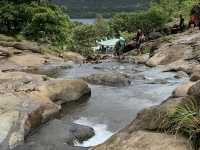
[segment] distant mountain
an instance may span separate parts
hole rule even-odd
[[[110,17],[113,13],[126,11],[132,11],[146,8],[151,0],[52,0],[53,2],[63,6],[65,7],[69,15],[74,18],[77,18],[82,17],[80,18],[87,17],[95,17],[97,13],[98,14],[101,14],[106,17]]]

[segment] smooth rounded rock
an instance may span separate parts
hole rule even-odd
[[[119,87],[117,86],[128,86],[132,83],[131,82],[128,77],[127,75],[119,73],[109,73],[107,74],[96,74],[90,75],[86,77],[82,77],[82,79],[92,84],[101,85],[112,86],[116,87],[115,86]]]
[[[86,141],[95,135],[95,132],[93,128],[87,126],[76,124],[72,124],[69,130],[70,134],[68,140],[67,138],[67,142],[69,145],[73,145],[76,142],[82,143],[82,142]]]

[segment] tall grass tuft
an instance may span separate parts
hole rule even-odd
[[[187,137],[192,143],[195,149],[198,149],[200,145],[200,112],[198,103],[196,99],[194,98],[189,98],[183,103],[177,106],[175,111],[173,114],[169,114],[168,119],[167,126],[168,130],[166,131],[170,132],[169,131],[174,134],[181,134]]]

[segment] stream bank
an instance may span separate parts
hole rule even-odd
[[[155,68],[149,68],[142,65],[127,63],[121,63],[113,61],[96,64],[70,65],[69,68],[64,59],[49,55],[33,54],[28,49],[24,51],[13,48],[8,48],[4,45],[3,50],[12,51],[12,55],[2,57],[0,66],[1,70],[0,76],[1,81],[0,116],[1,125],[0,138],[0,149],[5,150],[15,148],[19,150],[41,150],[45,149],[74,150],[88,149],[87,146],[95,146],[94,150],[109,150],[117,149],[122,150],[127,148],[139,150],[148,149],[149,146],[154,149],[165,150],[166,148],[170,150],[185,150],[191,149],[185,138],[181,136],[174,139],[172,135],[167,135],[164,133],[158,133],[159,126],[166,113],[174,111],[177,105],[181,103],[190,96],[199,96],[199,75],[200,71],[199,58],[199,32],[195,30],[167,37],[168,40],[161,39],[161,44],[155,52],[155,55],[149,59],[141,59],[142,61],[137,56],[137,63],[144,63],[150,66],[158,66]],[[76,123],[92,127],[96,133],[94,137],[83,143],[79,143],[75,142],[76,147],[68,145],[67,138],[72,123]],[[101,77],[100,81],[108,81],[111,74],[122,74],[131,81],[131,85],[119,87],[110,85],[109,86],[101,85],[102,82],[98,82],[98,85],[94,85],[97,80],[90,85],[79,78],[103,73],[109,75]],[[58,64],[59,72],[57,80],[37,72],[37,68],[49,67],[53,64]],[[193,75],[190,82],[187,77],[178,79],[176,74],[165,71],[182,71],[189,75]],[[78,101],[83,97],[91,95],[90,101]],[[62,117],[54,119],[61,110]],[[133,142],[137,138],[144,142],[137,141]],[[130,59],[136,60],[131,54]],[[36,72],[32,73],[32,66]],[[42,124],[41,128],[36,128]],[[142,143],[147,143],[146,147]],[[73,101],[74,104],[68,104]],[[96,146],[102,142],[103,144]],[[102,79],[106,77],[106,80]],[[186,82],[183,84],[179,83]]]
[[[121,63],[114,60],[110,61],[106,61],[100,64],[84,64],[81,66],[77,65],[70,69],[66,69],[60,74],[59,78],[68,79],[77,79],[91,75],[100,73],[103,74],[108,74],[112,73],[115,74],[119,73],[126,74],[131,82],[129,86],[118,87],[90,84],[91,92],[91,98],[86,102],[81,103],[67,104],[62,106],[62,117],[49,122],[36,131],[28,137],[24,145],[23,145],[16,150],[23,150],[27,149],[34,150],[42,150],[46,148],[64,150],[64,149],[71,150],[87,149],[87,147],[94,146],[102,143],[124,127],[132,121],[132,119],[136,117],[138,112],[147,107],[157,105],[161,103],[163,99],[169,97],[176,86],[183,82],[187,78],[180,79],[176,79],[174,73],[161,72],[161,70],[157,68],[149,68],[141,65],[126,63]],[[75,147],[71,146],[67,144],[67,138],[69,134],[69,130],[72,123],[75,123],[92,127],[96,135],[87,141],[80,143],[74,142]]]

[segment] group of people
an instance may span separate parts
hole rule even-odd
[[[138,29],[136,36],[135,35],[132,39],[133,41],[132,43],[128,45],[127,46],[126,41],[119,33],[117,36],[118,40],[119,39],[115,46],[114,51],[114,55],[118,56],[118,57],[122,56],[122,54],[127,52],[133,49],[137,49],[140,50],[140,47],[142,43],[145,39],[144,33],[143,33],[141,29]]]
[[[135,37],[133,37],[131,44],[126,44],[126,40],[119,34],[117,36],[118,40],[119,39],[115,46],[114,51],[114,55],[118,56],[120,58],[121,55],[131,50],[136,49],[137,49],[140,54],[141,52],[140,47],[142,43],[145,39],[144,33],[143,33],[141,29],[138,29],[137,33]],[[198,26],[200,31],[200,3],[193,7],[191,11],[190,18],[188,25],[188,29],[192,27],[193,25],[194,29],[197,25]],[[185,20],[183,16],[184,15],[180,15],[180,20],[179,25],[176,25],[175,29],[175,33],[180,32],[178,31],[182,32],[186,29]],[[172,28],[171,33],[173,33],[173,29],[175,28]]]

